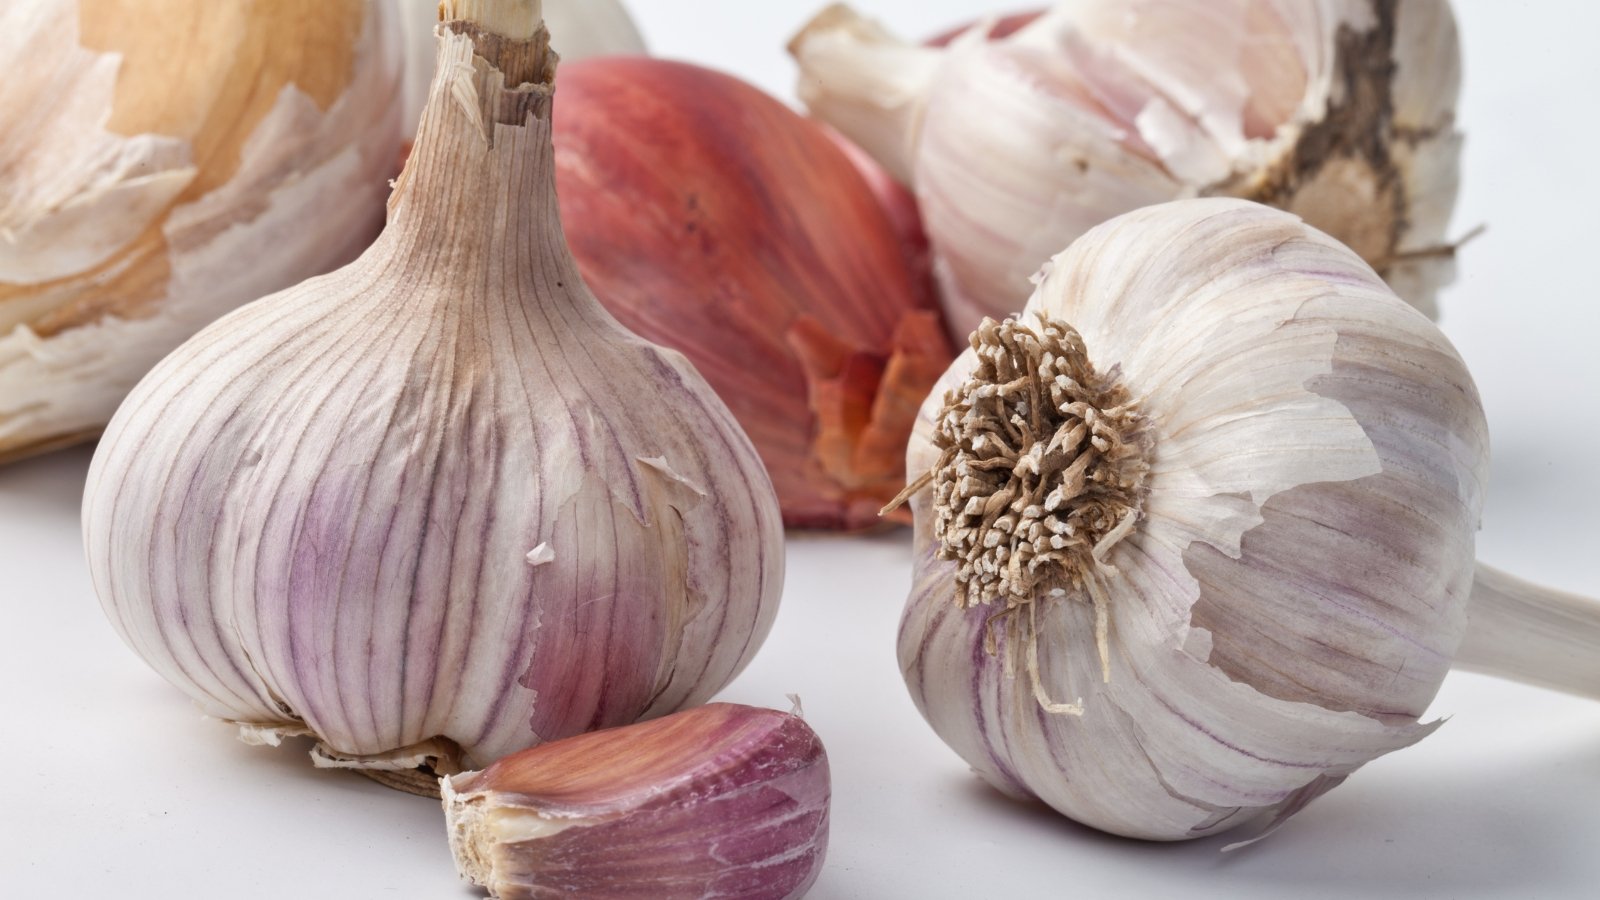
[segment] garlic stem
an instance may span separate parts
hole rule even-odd
[[[379,243],[400,242],[391,252],[370,257],[409,268],[407,276],[422,280],[454,277],[458,272],[487,265],[489,278],[523,286],[522,299],[528,307],[552,304],[600,319],[606,314],[586,295],[561,289],[582,281],[560,229],[556,197],[554,155],[549,133],[556,56],[543,29],[538,0],[450,0],[440,6],[446,29],[470,35],[478,59],[471,68],[457,64],[451,72],[441,72],[432,90],[448,96],[447,103],[430,103],[424,112],[412,156],[390,199],[390,223]],[[477,129],[457,128],[455,117],[463,110]],[[505,35],[533,33],[526,41]],[[536,127],[526,128],[529,117],[537,121]]]
[[[1600,699],[1600,601],[1532,584],[1480,563],[1472,589],[1467,634],[1456,657],[1456,667],[1579,695]]]
[[[439,6],[441,21],[470,21],[487,32],[513,40],[531,40],[543,22],[542,0],[444,0]]]

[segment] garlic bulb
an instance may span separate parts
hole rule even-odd
[[[544,0],[543,16],[564,61],[573,61],[591,56],[645,54],[646,46],[635,24],[618,0]],[[404,120],[408,140],[412,137],[422,109],[426,105],[435,71],[436,43],[434,32],[439,20],[438,0],[384,0],[398,3],[406,45],[404,104]]]
[[[202,3],[167,0],[29,0],[0,7],[0,54],[8,73],[0,83],[0,185],[0,461],[96,436],[129,390],[155,363],[206,324],[244,303],[350,261],[377,236],[400,127],[395,105],[401,70],[399,27],[387,2]]]
[[[586,289],[563,239],[555,199],[550,117],[554,64],[533,0],[453,0],[441,30],[440,67],[412,159],[396,186],[384,235],[352,265],[250,305],[201,332],[150,373],[117,414],[95,456],[84,505],[85,538],[94,584],[116,629],[136,652],[213,716],[239,723],[251,740],[313,734],[318,764],[372,769],[404,784],[414,766],[457,772],[538,743],[703,703],[748,663],[771,626],[782,585],[783,549],[779,508],[758,457],[729,412],[683,358],[623,331]]]
[[[715,704],[645,723],[580,736],[534,748],[496,762],[486,770],[443,779],[442,793],[454,857],[463,876],[502,900],[548,896],[682,898],[799,898],[814,883],[821,869],[827,843],[831,789],[827,757],[819,738],[800,717],[767,709]]]
[[[1017,311],[1038,263],[1107,218],[1151,203],[1219,194],[1256,200],[1289,210],[1355,249],[1409,302],[1433,316],[1435,291],[1453,277],[1453,256],[1445,237],[1456,194],[1461,137],[1453,126],[1461,63],[1455,26],[1447,0],[1075,0],[1058,4],[1007,38],[990,41],[986,22],[942,50],[906,44],[840,5],[822,14],[791,45],[801,69],[800,94],[813,113],[854,139],[916,189],[930,235],[952,329],[964,335],[984,316],[1000,318]]]
[[[1013,795],[1037,797],[1074,820],[1117,834],[1160,841],[1191,838],[1290,815],[1372,758],[1418,741],[1436,726],[1419,723],[1462,640],[1475,571],[1474,542],[1488,468],[1488,435],[1474,385],[1457,353],[1430,321],[1397,299],[1354,253],[1288,214],[1235,199],[1204,199],[1158,205],[1119,217],[1091,231],[1051,262],[1020,319],[984,324],[925,405],[908,454],[908,470],[929,473],[915,486],[916,574],[899,636],[900,662],[913,698],[934,729],[990,783]]]
[[[563,71],[564,104],[556,123],[557,165],[564,226],[582,273],[608,311],[641,337],[685,353],[748,431],[775,483],[787,525],[804,528],[854,529],[879,526],[878,511],[904,484],[904,446],[923,397],[953,356],[936,306],[910,264],[902,233],[849,158],[824,129],[741,80],[697,66],[643,57],[613,57],[570,64]]]

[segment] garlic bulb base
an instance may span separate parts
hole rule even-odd
[[[1026,671],[1039,706],[1051,714],[1082,716],[1082,699],[1066,704],[1052,699],[1038,668],[1037,602],[1086,601],[1095,609],[1094,631],[1103,682],[1110,682],[1108,593],[1103,581],[1117,574],[1104,557],[1132,531],[1139,518],[1149,469],[1151,430],[1114,371],[1101,375],[1092,365],[1081,335],[1069,324],[1040,314],[1038,332],[1016,320],[985,319],[970,339],[978,363],[962,384],[948,393],[931,438],[940,460],[884,511],[888,514],[930,484],[934,492],[934,530],[940,560],[956,561],[957,603],[963,608],[1004,604],[989,625],[1005,624],[1014,633],[1009,645],[1024,648]]]
[[[956,581],[965,588],[961,603],[966,608],[1003,602],[1010,609],[1030,602],[1039,594],[1084,587],[1105,572],[1104,555],[1130,532],[1139,515],[1147,472],[1150,436],[1147,424],[1113,371],[1102,375],[1091,364],[1081,335],[1069,324],[1040,315],[1038,333],[1016,319],[983,321],[970,340],[978,362],[963,384],[948,394],[932,438],[941,455],[929,477],[935,492],[935,530],[941,559],[959,561]]]
[[[441,798],[440,774],[428,769],[413,769],[400,771],[371,769],[356,769],[357,774],[390,789],[420,797],[437,800]]]

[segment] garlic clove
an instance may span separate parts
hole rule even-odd
[[[992,39],[988,26],[963,31],[944,49],[908,45],[840,5],[826,10],[790,47],[801,67],[800,95],[814,114],[842,130],[917,189],[954,333],[969,330],[982,317],[1014,313],[1038,262],[1107,218],[1153,203],[1202,195],[1238,196],[1286,208],[1355,249],[1415,306],[1433,315],[1435,292],[1453,276],[1446,230],[1454,203],[1460,142],[1453,121],[1460,66],[1454,23],[1445,0],[1400,4],[1387,0],[1339,0],[1321,5],[1269,0],[1097,2],[1060,3],[1007,36]]]
[[[828,836],[830,786],[827,758],[819,738],[798,716],[749,707],[715,704],[649,722],[572,738],[507,757],[484,770],[443,779],[442,791],[452,850],[462,875],[503,900],[560,893],[594,897],[694,898],[716,896],[755,898],[799,897],[812,885],[821,869]]]
[[[130,3],[125,0],[37,0],[0,9],[0,56],[10,73],[0,86],[0,215],[0,462],[96,436],[134,383],[167,353],[210,321],[251,300],[342,264],[357,256],[382,226],[384,181],[390,175],[399,124],[394,104],[400,65],[397,24],[386,4],[347,0],[316,4]]]
[[[530,0],[486,4],[524,17],[501,35],[465,19],[441,27],[441,65],[414,154],[391,196],[389,228],[355,263],[249,305],[200,332],[156,367],[129,396],[99,445],[84,497],[84,542],[96,590],[117,632],[145,661],[215,717],[239,724],[252,740],[305,732],[318,739],[317,764],[390,773],[419,762],[440,773],[470,768],[547,740],[664,714],[708,700],[753,658],[775,619],[783,578],[783,535],[776,497],[755,450],[727,409],[684,358],[623,330],[585,287],[558,223],[551,116],[555,61]]]
[[[1475,568],[1473,548],[1488,467],[1488,434],[1473,383],[1458,355],[1428,319],[1401,303],[1353,252],[1284,213],[1240,201],[1213,199],[1163,204],[1119,217],[1091,231],[1048,265],[1022,320],[986,327],[929,398],[907,456],[910,472],[933,471],[933,488],[915,495],[916,571],[900,634],[900,663],[913,698],[936,732],[992,784],[1014,795],[1038,798],[1076,820],[1113,833],[1153,840],[1179,840],[1281,820],[1373,758],[1420,740],[1436,726],[1420,723],[1463,637]],[[974,437],[950,445],[951,427],[983,428],[995,412],[950,403],[992,383],[979,364],[996,356],[1003,336],[1029,328],[1042,344],[1028,359],[1075,360],[1081,374],[1051,385],[1072,403],[1042,402],[1038,427],[1022,414],[1006,432],[1017,461],[982,479],[972,461],[1005,454]],[[1003,499],[1016,521],[997,518],[985,505],[1013,486],[1061,498],[1038,505]],[[1048,449],[1037,466],[1023,464],[1044,438]],[[1076,488],[1066,474],[1090,464]],[[1101,438],[1075,437],[1079,421]]]

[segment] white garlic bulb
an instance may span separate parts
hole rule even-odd
[[[0,362],[0,461],[98,435],[128,390],[160,359],[209,322],[244,303],[350,261],[378,234],[399,133],[400,34],[388,2],[357,0],[283,4],[108,0],[29,0],[0,7],[0,57],[8,72],[0,87]]]
[[[618,54],[645,54],[646,46],[633,20],[618,0],[544,0],[543,16],[563,59],[569,61],[595,56]],[[406,48],[404,126],[407,136],[414,135],[421,112],[427,101],[435,70],[436,43],[433,31],[439,23],[438,0],[387,0],[399,4]]]
[[[782,584],[783,542],[777,499],[755,451],[729,412],[682,356],[626,333],[584,286],[559,224],[551,134],[554,57],[531,0],[454,0],[441,33],[440,68],[413,155],[393,194],[389,228],[354,264],[243,308],[192,338],[141,382],[110,425],[93,462],[84,505],[85,542],[95,587],[118,633],[152,666],[214,716],[241,724],[251,739],[314,734],[319,764],[370,769],[422,791],[438,787],[406,773],[422,764],[441,774],[484,764],[537,743],[673,711],[709,699],[751,659],[772,624]]]
[[[1354,253],[1286,213],[1235,199],[1202,199],[1148,207],[1095,228],[1051,262],[1019,319],[984,325],[929,400],[908,453],[908,471],[930,473],[915,493],[916,575],[899,637],[901,666],[914,700],[934,729],[988,781],[1010,794],[1039,798],[1073,819],[1116,834],[1159,840],[1192,838],[1288,815],[1374,757],[1411,744],[1434,729],[1419,723],[1462,640],[1475,571],[1474,544],[1488,468],[1488,434],[1473,382],[1454,349],[1430,321],[1398,299]]]
[[[819,16],[791,45],[801,69],[799,92],[813,113],[846,133],[917,190],[953,330],[963,337],[983,316],[1004,317],[1020,308],[1037,265],[1101,221],[1144,205],[1188,197],[1222,195],[1256,200],[1289,210],[1355,249],[1407,300],[1433,316],[1435,291],[1453,277],[1453,253],[1444,244],[1456,193],[1461,137],[1453,127],[1461,64],[1455,26],[1447,0],[1075,0],[1061,2],[1013,35],[991,42],[986,27],[973,28],[944,50],[907,44],[841,6]]]

